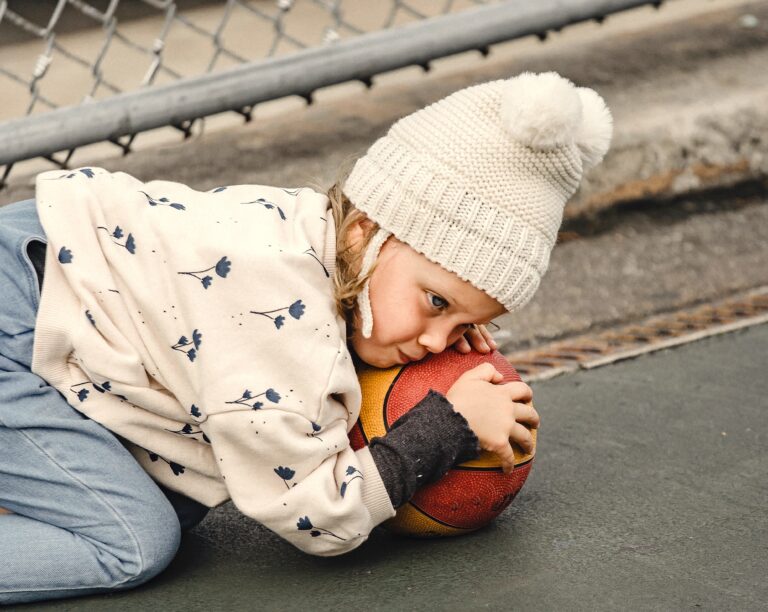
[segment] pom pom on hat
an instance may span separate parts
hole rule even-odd
[[[534,149],[544,150],[551,149],[573,142],[582,119],[582,103],[574,85],[568,80],[553,72],[537,74],[527,72],[506,81],[503,86],[500,113],[502,122],[510,135],[519,142]]]
[[[594,90],[586,88],[577,88],[577,92],[581,99],[582,111],[582,119],[575,137],[576,143],[580,151],[584,168],[587,169],[597,165],[603,158],[607,152],[611,141],[613,123],[611,114],[604,101]]]
[[[537,150],[548,150],[574,142],[578,146],[584,169],[591,168],[600,162],[608,150],[612,134],[612,117],[604,101],[594,90],[576,87],[568,80],[553,72],[540,74],[524,73],[507,81],[503,87],[500,114],[504,125],[511,136],[520,143]]]

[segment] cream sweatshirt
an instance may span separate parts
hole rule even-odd
[[[155,181],[144,183],[124,173],[111,173],[97,167],[47,172],[37,177],[38,214],[48,239],[45,277],[35,335],[33,371],[55,386],[75,408],[124,439],[138,461],[157,482],[212,507],[231,498],[238,509],[306,552],[323,556],[343,553],[360,545],[375,526],[395,513],[368,448],[353,452],[346,438],[360,411],[360,389],[345,338],[345,321],[335,313],[332,278],[335,265],[335,232],[327,197],[308,189],[286,189],[253,185],[227,186],[203,193],[174,182]]]

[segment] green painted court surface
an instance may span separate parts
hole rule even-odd
[[[377,530],[363,547],[345,556],[327,559],[307,557],[226,506],[215,511],[185,539],[177,559],[165,573],[148,585],[130,592],[32,606],[37,610],[427,610],[765,610],[768,589],[768,325],[761,325],[620,363],[551,380],[534,386],[535,402],[542,417],[536,462],[529,480],[512,506],[489,528],[461,538],[433,541],[402,539]]]

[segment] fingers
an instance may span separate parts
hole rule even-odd
[[[503,380],[503,376],[491,363],[485,362],[465,372],[459,379],[465,378],[470,379],[483,380],[488,382],[497,383]]]
[[[540,424],[540,418],[537,411],[535,409],[531,404],[514,403],[515,415],[515,421],[519,423],[526,423],[529,427],[538,428]]]
[[[512,443],[516,444],[522,450],[524,454],[532,454],[535,450],[535,444],[533,436],[529,428],[519,422],[515,422],[510,429],[508,438],[499,438],[487,445],[485,448],[496,454],[500,459],[504,473],[508,473],[512,472],[515,462],[515,456]]]
[[[475,350],[482,353],[487,353],[496,348],[497,344],[484,325],[473,325],[464,333],[463,338],[465,344],[461,344],[461,347],[470,347]],[[459,347],[460,341],[455,345],[460,352],[468,352]]]
[[[491,349],[496,349],[498,346],[496,342],[491,333],[487,330],[486,326],[482,325],[477,325],[476,328],[482,336],[487,344]]]
[[[525,403],[532,401],[533,393],[531,387],[525,383],[518,381],[504,384],[503,386],[509,394],[513,402]]]
[[[512,472],[514,468],[515,460],[514,452],[510,443],[509,440],[502,440],[486,449],[496,454],[499,458],[502,465],[502,469],[505,474],[508,474]]]
[[[466,354],[472,350],[470,343],[465,336],[461,336],[453,345],[458,352]]]
[[[520,423],[515,423],[510,434],[510,440],[516,443],[527,454],[533,453],[535,446],[532,433],[528,428]]]

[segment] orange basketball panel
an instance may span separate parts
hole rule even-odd
[[[443,524],[460,529],[475,529],[487,524],[502,512],[520,491],[530,471],[532,461],[516,468],[511,474],[507,475],[495,470],[490,471],[453,469],[437,482],[423,487],[417,491],[409,502],[424,514]]]

